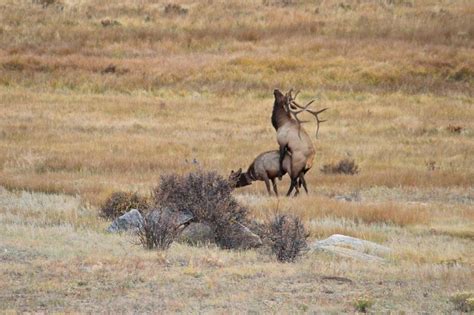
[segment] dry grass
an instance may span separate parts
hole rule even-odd
[[[473,291],[474,171],[474,60],[474,7],[472,1],[305,1],[175,1],[167,3],[152,1],[125,1],[112,5],[101,0],[78,1],[2,1],[0,7],[0,187],[0,228],[0,308],[22,311],[153,312],[159,309],[168,312],[304,312],[329,313],[354,312],[354,301],[367,296],[374,302],[369,312],[453,312],[455,307],[449,300],[451,293]],[[277,211],[299,215],[312,240],[339,233],[376,241],[392,248],[394,252],[386,266],[375,266],[319,254],[306,255],[294,265],[280,264],[266,253],[260,251],[233,252],[212,247],[194,248],[174,243],[166,253],[152,253],[132,244],[129,238],[104,234],[107,223],[98,217],[98,206],[115,190],[149,195],[163,174],[183,174],[200,169],[215,170],[225,178],[231,169],[247,166],[258,153],[276,148],[275,134],[269,120],[273,88],[302,88],[301,101],[320,95],[316,108],[329,107],[315,145],[317,150],[314,167],[306,176],[311,194],[294,199],[267,197],[263,183],[257,183],[233,193],[236,199],[249,210],[249,216],[264,221]],[[321,174],[320,167],[345,157],[356,161],[362,171],[352,176]],[[351,278],[352,284],[323,280],[325,274]],[[281,191],[290,185],[286,178],[278,184]],[[316,128],[309,123],[306,128],[313,134]]]

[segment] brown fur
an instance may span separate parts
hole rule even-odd
[[[272,195],[270,187],[270,181],[272,182],[273,190],[278,197],[278,191],[275,179],[284,175],[287,173],[291,166],[291,159],[288,154],[284,157],[282,165],[280,168],[280,154],[278,150],[264,152],[257,156],[248,168],[246,172],[242,173],[242,168],[235,172],[233,170],[229,177],[229,181],[235,185],[235,187],[241,187],[249,185],[254,181],[260,180],[265,182],[268,193]]]

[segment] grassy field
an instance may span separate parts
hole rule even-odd
[[[449,297],[459,291],[474,291],[474,57],[474,3],[469,0],[351,0],[175,1],[175,10],[156,0],[123,1],[113,4],[98,0],[28,1],[0,0],[0,310],[97,312],[324,313],[356,312],[355,301],[366,297],[373,303],[369,312],[446,313],[455,311]],[[295,264],[281,264],[262,250],[226,251],[212,246],[197,248],[175,243],[167,252],[149,251],[135,245],[129,237],[105,234],[108,223],[98,217],[98,207],[112,191],[137,191],[146,195],[159,182],[160,174],[184,173],[200,168],[214,170],[226,177],[232,169],[246,168],[259,153],[277,148],[276,136],[270,121],[274,88],[286,89],[301,89],[301,103],[320,95],[315,108],[329,107],[314,146],[317,150],[314,166],[306,176],[311,193],[295,198],[269,198],[263,182],[235,191],[237,200],[250,208],[253,218],[264,220],[277,210],[300,215],[314,240],[339,233],[378,242],[394,250],[386,264],[369,264],[318,253],[308,254]],[[354,176],[323,174],[319,168],[346,158],[354,159],[361,171]],[[285,178],[278,187],[284,193],[290,182]],[[332,280],[327,276],[348,277],[352,282]],[[339,201],[338,195],[352,196],[353,202]],[[314,135],[314,123],[304,127]]]

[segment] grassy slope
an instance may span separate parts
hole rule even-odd
[[[280,1],[180,3],[190,11],[185,16],[163,15],[164,3],[124,1],[114,6],[98,1],[64,2],[64,8],[4,0],[0,6],[0,184],[10,190],[27,190],[35,193],[0,191],[0,264],[0,308],[24,310],[151,311],[159,307],[171,311],[311,311],[354,311],[352,300],[368,294],[375,301],[374,310],[449,311],[452,307],[445,299],[455,290],[472,289],[474,220],[473,197],[474,116],[473,7],[471,1],[423,1],[345,1],[343,6],[329,1],[291,1],[284,7]],[[220,251],[214,248],[196,249],[176,244],[167,254],[148,253],[122,238],[102,233],[106,223],[97,219],[95,206],[114,189],[148,191],[164,172],[188,172],[195,166],[186,161],[196,158],[202,166],[227,175],[231,168],[246,167],[259,152],[275,148],[275,135],[269,121],[273,87],[303,89],[300,100],[307,100],[321,92],[321,100],[315,107],[330,107],[316,144],[315,168],[307,174],[311,194],[297,199],[267,199],[263,183],[236,192],[240,201],[250,207],[254,217],[263,219],[277,207],[302,215],[314,239],[338,232],[380,242],[395,249],[391,263],[385,266],[368,266],[321,255],[311,255],[294,265],[280,265],[260,251],[240,253]],[[318,170],[321,166],[348,156],[356,160],[362,172],[353,177],[323,175]],[[338,275],[354,279],[353,285],[322,280],[323,275]],[[362,202],[348,203],[332,199],[337,193],[358,195]],[[102,27],[103,18],[116,19],[121,25]],[[110,63],[118,66],[115,74],[102,72]],[[449,132],[450,125],[463,127],[460,134]],[[289,185],[286,179],[279,185],[282,192]]]

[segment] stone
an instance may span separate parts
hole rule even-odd
[[[255,248],[261,246],[263,243],[261,239],[258,235],[254,233],[247,227],[240,223],[236,223],[235,228],[235,230],[231,233],[234,233],[233,237],[236,243],[235,246],[236,248],[245,249]]]
[[[331,253],[343,257],[351,258],[364,261],[383,262],[385,261],[385,257],[389,255],[391,251],[388,247],[380,245],[376,243],[352,237],[338,234],[334,234],[327,239],[315,242],[310,245],[310,250],[315,251],[322,251]]]
[[[150,212],[147,217],[148,220],[160,220],[162,216],[165,216],[171,218],[175,221],[176,226],[181,226],[187,223],[188,223],[194,219],[194,215],[188,210],[178,211],[174,211],[168,208],[157,208]]]
[[[214,243],[215,241],[215,236],[214,232],[210,226],[205,223],[196,222],[192,222],[184,228],[178,237],[179,242],[187,243],[193,245],[200,245]]]
[[[115,219],[111,225],[107,229],[108,232],[113,233],[123,232],[132,230],[133,231],[140,229],[143,225],[143,217],[140,212],[136,209],[131,209],[130,211]]]

